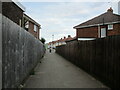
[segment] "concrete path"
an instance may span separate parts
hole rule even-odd
[[[31,75],[28,79],[25,84],[25,87],[23,88],[104,88],[107,86],[105,86],[100,82],[96,80],[96,79],[89,75],[85,72],[79,68],[63,58],[57,54],[55,53],[49,53],[47,52],[45,56],[42,60],[42,63],[39,63],[35,70],[35,75]]]

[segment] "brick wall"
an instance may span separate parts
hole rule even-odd
[[[76,33],[77,37],[78,37],[81,38],[79,37],[83,38],[87,38],[85,37],[89,38],[90,37],[94,37],[94,38],[98,37],[98,27],[90,27],[92,28],[87,28],[77,29],[77,33],[76,31],[77,35]]]
[[[84,28],[78,29],[76,30],[76,34],[78,38],[90,38],[88,37],[94,38],[98,38],[98,26],[94,27]],[[113,30],[108,30],[107,28],[109,27],[107,25],[101,26],[100,25],[100,30],[102,28],[106,28],[107,32],[107,36],[116,35],[120,35],[120,24],[114,24],[113,26]]]
[[[15,3],[11,2],[3,2],[2,5],[2,14],[11,20],[19,25],[20,18],[21,20],[23,16],[23,10],[20,9]]]
[[[113,30],[109,30],[108,32],[108,36],[115,35],[120,35],[120,24],[114,24],[113,28],[115,28]]]
[[[18,7],[14,2],[3,2],[2,5],[2,14],[14,22],[19,25],[20,23],[20,18],[22,21],[23,15],[23,10]],[[29,32],[37,38],[39,38],[39,27],[36,33],[34,30],[34,25],[31,21],[29,24],[30,27],[28,31]]]
[[[28,32],[29,32],[37,38],[39,39],[39,27],[37,27],[37,31],[35,33],[34,28],[34,23],[30,22],[29,23],[29,28]]]

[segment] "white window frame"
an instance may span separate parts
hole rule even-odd
[[[22,20],[20,18],[19,23],[19,25],[22,26]]]
[[[34,31],[37,32],[37,25],[34,24]]]
[[[106,37],[106,28],[101,28],[101,38],[102,38]],[[104,32],[103,33],[103,31],[104,31]]]
[[[109,24],[108,26],[108,30],[113,30],[113,24]]]
[[[29,21],[27,21],[25,27],[25,28],[29,28]]]

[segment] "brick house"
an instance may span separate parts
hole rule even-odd
[[[24,23],[23,28],[27,29],[25,30],[31,33],[33,35],[38,39],[39,39],[39,34],[40,30],[41,26],[40,28],[41,25],[39,24],[27,15],[25,14],[23,15],[24,21]]]
[[[10,1],[12,2],[2,2],[2,14],[17,24],[21,26],[22,24],[23,14],[25,11],[25,7],[21,4],[18,2],[14,2],[11,0]]]
[[[8,0],[11,2],[2,2],[2,14],[18,25],[22,27],[27,31],[37,38],[38,39],[39,39],[40,25],[41,24],[39,24],[34,20],[28,16],[29,15],[24,14],[25,10],[25,8],[21,3],[13,1],[14,0]]]
[[[68,37],[65,37],[58,40],[54,41],[48,43],[48,48],[53,47],[51,48],[56,48],[58,46],[63,45],[67,44],[65,43],[68,42],[76,38],[74,37],[73,39],[70,34],[69,36],[68,34]]]
[[[107,36],[116,35],[120,35],[120,15],[116,14],[113,13],[113,9],[111,8],[107,10],[108,11],[92,19],[78,25],[73,28],[76,29],[76,37],[79,38],[85,39],[86,38],[90,38],[88,39],[93,38],[102,38]]]

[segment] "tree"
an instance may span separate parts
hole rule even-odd
[[[40,40],[44,45],[46,41],[44,38],[41,38]]]

